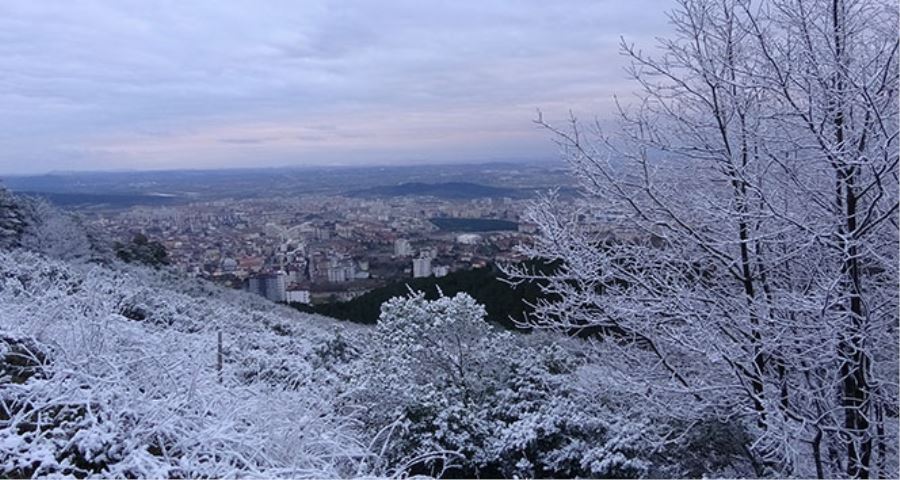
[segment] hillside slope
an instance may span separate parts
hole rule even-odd
[[[376,326],[362,326],[295,311],[254,296],[179,276],[172,271],[121,263],[77,218],[54,209],[39,201],[4,196],[0,217],[0,463],[0,477],[152,478],[197,477],[325,478],[426,476],[564,478],[747,476],[753,459],[746,457],[747,426],[738,421],[724,423],[700,410],[682,409],[674,417],[667,407],[679,390],[659,391],[655,402],[635,403],[635,392],[597,358],[611,358],[619,351],[617,342],[602,342],[588,353],[580,341],[553,334],[522,335],[497,329],[485,320],[489,312],[467,293],[432,298],[408,292],[382,304]]]
[[[14,212],[17,229],[5,228],[5,247],[0,256],[0,477],[62,475],[116,477],[156,477],[256,475],[294,477],[334,477],[377,473],[368,466],[368,445],[356,430],[354,414],[333,376],[338,365],[326,362],[329,344],[352,341],[353,331],[327,318],[295,312],[241,292],[229,291],[170,273],[109,261],[91,245],[85,234],[53,237],[52,232],[77,231],[77,223],[65,215],[6,197],[5,212]],[[217,364],[219,334],[222,338],[222,369]]]
[[[527,192],[509,188],[503,188],[467,182],[455,182],[433,183],[410,182],[397,185],[381,186],[347,192],[350,197],[391,197],[414,196],[427,196],[445,199],[466,199],[512,197],[524,197]]]

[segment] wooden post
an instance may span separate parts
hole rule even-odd
[[[218,382],[221,384],[223,380],[222,374],[223,366],[223,354],[222,337],[222,333],[220,329],[217,334],[217,341],[218,345],[217,352],[217,362]]]

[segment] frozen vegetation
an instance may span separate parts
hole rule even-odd
[[[174,275],[164,264],[162,252],[146,239],[113,252],[74,218],[37,201],[0,196],[0,477],[338,477],[419,475],[477,477],[898,477],[898,84],[897,6],[874,0],[793,1],[683,0],[671,18],[676,34],[661,43],[657,58],[624,43],[640,93],[638,108],[624,110],[615,135],[573,119],[562,128],[548,124],[583,189],[581,208],[572,212],[550,197],[535,204],[529,215],[540,234],[520,252],[554,267],[542,270],[510,264],[506,278],[540,287],[527,334],[498,331],[485,320],[485,309],[466,294],[429,300],[417,292],[385,302],[375,327],[353,327]],[[611,211],[627,240],[613,241],[581,219]]]
[[[122,263],[80,228],[77,219],[35,202],[3,194],[6,228],[0,256],[0,475],[8,477],[70,475],[78,477],[333,477],[426,475],[487,476],[694,476],[714,472],[727,475],[752,474],[750,459],[743,454],[743,427],[697,416],[696,426],[674,442],[664,437],[682,421],[668,416],[663,408],[639,406],[573,339],[503,332],[484,321],[485,309],[465,294],[429,301],[417,293],[386,303],[377,327],[361,327],[295,311],[252,296],[175,275],[166,269]]]
[[[554,272],[537,272],[512,265],[506,273],[524,282],[538,282],[549,295],[536,308],[530,323],[537,328],[602,330],[611,341],[597,343],[596,352],[638,403],[665,402],[670,415],[691,418],[699,409],[745,425],[757,476],[897,478],[898,370],[898,14],[896,2],[840,0],[764,2],[685,0],[670,16],[675,33],[652,54],[624,42],[621,50],[630,58],[639,100],[622,108],[618,128],[606,131],[572,117],[565,126],[541,121],[555,136],[582,185],[584,208],[573,213],[550,199],[533,207],[527,219],[540,227],[537,241],[521,250],[530,256],[560,265]],[[619,214],[617,230],[635,232],[631,241],[609,242],[576,219],[609,210]]]
[[[358,410],[343,399],[349,389],[338,385],[330,368],[320,368],[324,347],[341,329],[344,337],[354,334],[328,319],[300,314],[248,295],[178,278],[166,271],[114,262],[90,247],[90,242],[71,217],[24,202],[20,210],[30,227],[17,240],[7,237],[6,244],[19,243],[32,248],[8,248],[0,253],[0,355],[4,355],[0,373],[0,475],[5,477],[55,474],[154,477],[258,475],[296,477],[327,477],[390,473],[375,468],[367,440],[358,427]],[[218,334],[223,338],[222,370],[217,367]],[[31,233],[39,233],[40,242],[31,240]]]

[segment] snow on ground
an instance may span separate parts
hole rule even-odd
[[[348,389],[336,390],[331,368],[312,368],[322,362],[322,348],[341,331],[342,338],[353,339],[353,331],[329,319],[303,314],[239,292],[231,292],[166,272],[131,266],[54,260],[33,252],[17,249],[0,253],[0,352],[5,360],[0,380],[0,476],[60,474],[113,477],[238,476],[332,477],[371,474],[369,449],[357,432],[354,407],[341,399]],[[217,370],[218,333],[222,334],[223,369]]]

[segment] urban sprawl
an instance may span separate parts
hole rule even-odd
[[[163,244],[168,252],[170,262],[179,270],[233,288],[244,288],[278,302],[317,303],[349,300],[375,288],[408,278],[440,277],[457,270],[485,267],[489,262],[513,262],[521,260],[514,247],[529,240],[536,227],[520,220],[530,201],[510,198],[485,198],[453,201],[433,198],[403,197],[384,199],[366,199],[337,196],[305,196],[291,199],[253,199],[206,201],[166,207],[139,207],[93,214],[92,222],[123,242],[139,233]]]

